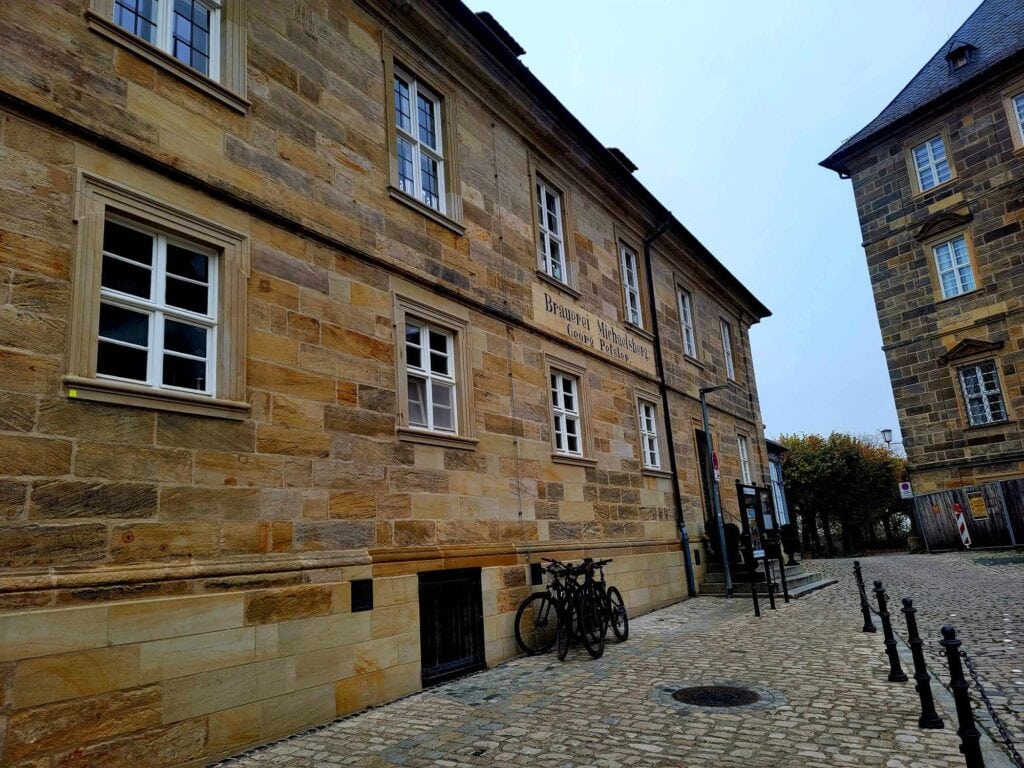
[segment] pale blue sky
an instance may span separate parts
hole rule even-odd
[[[605,145],[621,147],[639,168],[636,176],[774,312],[751,333],[766,434],[843,431],[866,434],[897,425],[850,184],[816,164],[881,110],[978,5],[979,0],[684,0],[636,0],[628,4],[597,0],[469,0],[474,10],[489,10],[527,51],[522,61]]]

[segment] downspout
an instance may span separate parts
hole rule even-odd
[[[672,219],[667,218],[644,239],[643,244],[648,300],[657,376],[667,439],[668,453],[677,526],[680,534],[686,573],[688,596],[697,597],[697,592],[689,536],[683,511],[677,468],[675,437],[673,429],[660,339],[657,303],[655,295],[651,252],[652,244],[668,230]]]

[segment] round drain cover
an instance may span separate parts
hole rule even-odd
[[[762,699],[759,694],[751,689],[735,686],[712,685],[708,686],[696,686],[680,688],[671,695],[674,699],[685,704],[708,707],[734,707],[750,705],[758,702]]]

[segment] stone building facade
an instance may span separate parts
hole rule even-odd
[[[695,432],[700,426],[699,387],[729,382],[709,399],[724,488],[743,475],[768,482],[748,330],[768,311],[634,179],[626,156],[601,146],[519,62],[517,44],[490,18],[455,2],[204,0],[160,4],[115,0],[0,5],[0,387],[0,766],[196,765],[419,689],[439,665],[422,657],[437,573],[458,575],[477,611],[475,661],[489,665],[516,654],[511,621],[540,557],[607,556],[631,612],[642,612],[687,596],[680,521],[688,528],[697,580],[702,574],[705,510]],[[677,477],[672,476],[665,416],[671,416]],[[736,515],[735,500],[722,493],[727,515]]]
[[[1024,477],[1024,323],[1024,261],[1021,190],[1024,177],[1024,9],[1016,2],[986,0],[885,110],[821,164],[852,180],[873,291],[914,492],[921,495]],[[1006,499],[1011,508],[1024,500]]]

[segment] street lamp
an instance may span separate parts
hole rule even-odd
[[[889,428],[885,428],[880,430],[882,438],[886,445],[889,452],[891,452],[891,447],[893,435],[893,430]]]
[[[714,452],[710,428],[706,395],[711,392],[727,388],[729,384],[721,384],[714,386],[700,388],[699,392],[705,438],[708,467],[711,473],[711,487],[712,505],[718,536],[719,545],[722,561],[726,593],[729,598],[733,596],[733,585],[728,557],[720,498],[719,481],[714,472],[713,464]]]

